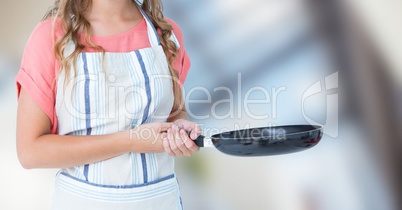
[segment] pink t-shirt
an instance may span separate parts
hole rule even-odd
[[[58,40],[64,35],[64,31],[61,26],[59,18],[56,21],[53,34],[52,32],[52,19],[48,19],[39,23],[33,31],[26,45],[22,60],[20,69],[16,79],[18,95],[22,87],[36,104],[44,111],[51,121],[52,125],[51,130],[53,134],[57,133],[57,119],[55,111],[56,89],[56,76],[60,68],[60,66],[55,57],[53,40]],[[111,36],[103,37],[91,37],[94,43],[104,48],[106,52],[129,52],[144,48],[151,47],[148,37],[146,21],[143,19],[138,25],[123,33]],[[177,24],[168,18],[167,21],[172,25],[174,33],[179,42],[180,46],[177,57],[173,63],[174,69],[178,71],[181,83],[184,83],[186,77],[190,66],[190,60],[184,48],[183,35],[181,30]],[[86,48],[84,52],[94,52],[95,50],[91,48]],[[80,41],[85,44],[85,38],[80,36]]]

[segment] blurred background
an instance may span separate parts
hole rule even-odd
[[[166,16],[177,22],[183,31],[186,49],[192,60],[192,67],[184,87],[188,100],[211,100],[207,103],[189,103],[188,108],[193,120],[202,125],[204,134],[208,136],[223,130],[260,126],[311,123],[324,125],[325,134],[320,144],[309,150],[298,153],[272,157],[242,158],[224,155],[213,149],[203,149],[193,157],[177,159],[177,170],[185,209],[190,210],[352,210],[402,210],[402,131],[402,24],[402,1],[385,0],[379,1],[347,0],[206,0],[200,1],[176,0],[164,2]],[[1,0],[0,13],[0,210],[49,209],[56,170],[23,170],[17,159],[15,145],[15,129],[17,104],[14,78],[18,71],[25,44],[31,32],[53,2],[52,0],[29,1],[16,0],[8,1]],[[251,104],[245,108],[242,103],[245,97],[266,102]],[[223,99],[234,99],[234,107],[224,103],[213,106]],[[202,91],[196,89],[202,86],[212,94],[210,98]],[[257,91],[247,94],[254,86],[266,91]],[[223,87],[232,91],[233,97],[226,91],[218,91]],[[204,120],[199,117],[208,115]]]

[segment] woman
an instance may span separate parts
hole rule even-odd
[[[174,172],[174,156],[190,156],[199,150],[192,140],[198,137],[200,130],[195,123],[188,121],[180,89],[189,69],[189,59],[184,49],[182,34],[178,27],[173,21],[163,18],[161,0],[145,0],[141,3],[130,0],[57,0],[54,7],[34,30],[27,44],[17,79],[19,98],[17,133],[17,147],[19,160],[24,168],[62,168],[57,175],[52,208],[57,210],[70,209],[182,209],[180,196]]]

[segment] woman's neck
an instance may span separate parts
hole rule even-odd
[[[135,3],[131,0],[93,0],[91,6],[88,10],[85,15],[86,19],[90,22],[91,26],[91,34],[95,36],[109,36],[119,34],[127,31],[135,26],[140,23],[143,17]]]
[[[86,15],[88,20],[109,21],[127,20],[132,19],[138,18],[141,14],[139,13],[138,9],[133,0],[93,0],[91,6],[88,10]]]

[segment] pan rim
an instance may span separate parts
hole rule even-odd
[[[261,127],[257,127],[245,129],[235,130],[219,133],[212,135],[211,138],[216,138],[229,140],[230,139],[239,139],[237,138],[222,138],[221,135],[224,134],[234,132],[240,132],[248,130],[259,129],[271,129],[283,127],[295,127],[310,126],[315,129],[313,129],[304,131],[296,132],[289,134],[284,134],[284,136],[301,135],[299,134],[310,132],[321,131],[321,132],[323,131],[323,127],[319,125],[303,124],[298,124],[294,125],[281,125],[275,126]],[[254,137],[246,137],[249,138],[256,138]]]

